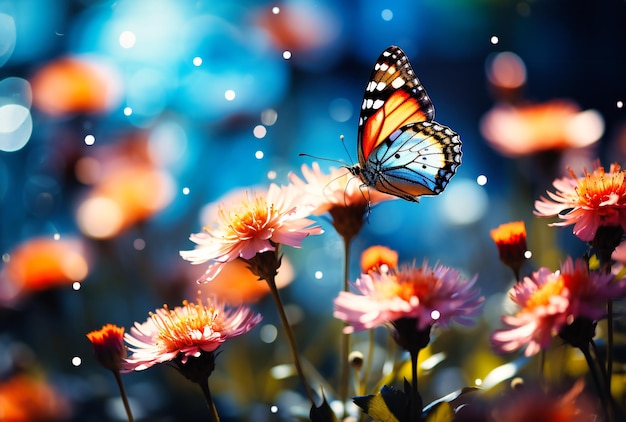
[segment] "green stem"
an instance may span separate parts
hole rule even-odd
[[[339,382],[338,395],[343,407],[343,418],[347,416],[347,408],[346,403],[348,396],[349,368],[348,356],[350,352],[350,346],[351,334],[341,334],[341,339],[339,355]],[[343,291],[349,291],[349,277],[351,241],[352,238],[347,236],[342,236],[344,247],[344,261],[343,284]]]
[[[304,375],[292,330],[284,310],[284,307],[275,281],[275,277],[268,277],[266,280],[270,288],[271,293],[274,299],[285,331],[287,335],[295,367],[306,394],[311,403],[312,407],[315,407],[315,403],[312,392]]]
[[[208,377],[206,382],[198,382],[202,390],[208,407],[210,411],[210,422],[219,422],[220,420],[218,413],[212,398],[209,386]]]
[[[120,373],[117,371],[112,371],[115,377],[117,383],[127,416],[129,422],[134,422],[134,420],[129,404],[125,390]]]

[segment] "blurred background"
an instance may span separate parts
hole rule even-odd
[[[393,43],[403,48],[434,103],[437,121],[458,131],[463,142],[463,164],[444,193],[416,204],[398,200],[377,205],[353,245],[351,279],[359,275],[358,256],[364,248],[378,243],[399,251],[401,262],[439,261],[477,279],[486,300],[483,319],[471,330],[456,330],[436,338],[429,353],[442,358],[423,384],[426,402],[480,379],[509,358],[492,355],[487,334],[499,325],[503,299],[514,278],[500,262],[488,230],[508,221],[524,220],[533,257],[525,272],[544,264],[554,269],[566,254],[579,255],[586,249],[569,231],[552,228],[532,215],[533,205],[557,177],[601,163],[624,162],[626,151],[626,2],[619,0],[501,0],[343,1],[320,0],[268,1],[143,0],[0,0],[0,353],[0,420],[124,421],[114,378],[95,363],[86,333],[110,322],[128,328],[165,303],[175,307],[185,298],[193,300],[199,287],[194,282],[203,270],[180,259],[178,251],[194,247],[187,237],[207,224],[204,207],[233,190],[287,182],[288,174],[314,162],[300,152],[352,164],[356,157],[356,132],[361,99],[372,68],[381,51]],[[224,346],[211,381],[222,420],[291,420],[291,413],[308,412],[296,379],[280,369],[291,360],[272,301],[235,270],[224,285],[264,315],[262,326]],[[323,217],[324,235],[304,240],[303,249],[286,251],[282,291],[303,357],[335,388],[339,323],[332,318],[332,300],[343,285],[342,241]],[[200,390],[166,365],[123,377],[138,421],[199,421],[207,418]],[[386,330],[380,330],[375,357],[389,350]],[[339,165],[320,160],[322,168]]]

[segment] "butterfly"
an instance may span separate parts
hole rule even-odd
[[[378,58],[366,88],[361,108],[357,137],[358,163],[348,168],[353,175],[359,177],[364,184],[379,191],[418,203],[420,196],[441,194],[461,164],[461,141],[459,135],[449,128],[434,121],[434,107],[427,93],[415,74],[406,54],[398,46],[389,46]]]

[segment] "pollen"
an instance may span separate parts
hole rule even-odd
[[[176,310],[170,310],[166,304],[163,308],[166,313],[151,313],[150,315],[154,322],[159,328],[158,340],[164,350],[172,351],[181,349],[188,345],[195,344],[200,340],[207,335],[207,331],[218,332],[222,329],[219,314],[213,307],[205,307],[199,299],[197,304],[191,303],[187,301],[183,301],[183,307]]]
[[[587,206],[591,208],[597,208],[608,203],[613,204],[626,205],[626,186],[624,183],[624,172],[620,170],[620,166],[614,163],[607,174],[602,166],[589,173],[586,170],[583,178],[578,179],[578,184],[576,188],[581,205]]]
[[[555,274],[550,280],[539,289],[533,293],[527,301],[524,307],[525,312],[534,309],[535,309],[541,306],[547,306],[550,302],[550,298],[556,296],[560,296],[565,286],[564,279],[560,274]]]

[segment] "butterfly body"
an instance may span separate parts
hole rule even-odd
[[[358,135],[358,164],[349,168],[352,173],[360,178],[364,184],[385,193],[416,202],[424,195],[437,195],[443,191],[461,163],[461,140],[453,130],[434,121],[434,107],[426,91],[417,78],[404,52],[399,47],[391,46],[384,51],[378,59],[366,88],[360,115]]]

